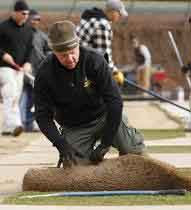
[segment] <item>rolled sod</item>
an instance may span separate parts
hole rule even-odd
[[[102,191],[125,190],[155,190],[178,189],[185,189],[191,192],[191,179],[182,175],[178,174],[176,168],[169,164],[153,159],[148,156],[144,156],[132,155],[128,154],[120,157],[111,159],[107,159],[97,165],[82,165],[63,168],[33,168],[28,170],[25,175],[23,181],[23,191],[39,191],[43,192],[52,191]]]

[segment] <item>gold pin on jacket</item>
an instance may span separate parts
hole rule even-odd
[[[84,83],[84,87],[86,88],[91,86],[92,82],[91,80],[85,80]]]

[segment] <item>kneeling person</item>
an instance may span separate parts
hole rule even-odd
[[[35,103],[35,111],[36,119],[40,128],[43,133],[53,144],[58,150],[61,157],[65,160],[71,161],[75,163],[78,158],[89,160],[97,162],[101,161],[111,146],[116,147],[120,155],[129,153],[142,154],[144,147],[143,139],[141,134],[136,129],[128,127],[127,118],[122,115],[122,99],[120,95],[118,86],[113,79],[107,63],[103,56],[96,51],[79,46],[79,40],[76,34],[75,25],[69,21],[60,21],[53,24],[49,30],[49,44],[54,53],[49,55],[40,67],[36,78],[34,87]],[[100,140],[99,146],[95,146],[98,140]],[[60,126],[59,130],[56,124]]]

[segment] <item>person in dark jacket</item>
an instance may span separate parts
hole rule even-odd
[[[42,61],[43,61],[50,51],[50,49],[48,45],[48,38],[47,34],[39,29],[40,21],[41,21],[41,17],[38,11],[31,9],[29,15],[28,22],[31,27],[32,27],[33,33],[33,40],[32,42],[33,46],[33,50],[32,50],[30,59],[32,67],[32,75],[35,77],[36,74],[39,66]],[[33,84],[32,84],[30,79],[26,76],[24,76],[24,82],[23,89],[20,102],[21,117],[23,126],[25,132],[34,132],[39,131],[39,129],[34,119],[33,106]]]
[[[75,25],[69,21],[58,21],[51,26],[48,33],[50,46],[54,53],[47,57],[41,65],[37,74],[34,86],[35,112],[36,119],[41,131],[53,144],[59,152],[62,160],[70,161],[75,164],[79,158],[96,162],[102,161],[104,155],[108,152],[111,145],[119,150],[120,155],[131,153],[142,154],[144,147],[142,135],[135,129],[130,129],[125,115],[122,115],[122,99],[119,91],[119,87],[113,79],[108,64],[102,54],[99,53],[93,49],[84,48],[79,46],[79,39],[76,34]],[[96,145],[97,140],[101,141]]]
[[[21,120],[19,108],[19,101],[22,90],[23,82],[23,78],[24,72],[27,73],[31,71],[30,56],[32,49],[32,28],[27,25],[26,22],[28,18],[29,8],[26,2],[21,0],[15,2],[13,9],[14,10],[10,18],[0,23],[0,79],[1,93],[3,100],[3,118],[2,135],[10,135],[17,136],[21,134],[23,130]]]

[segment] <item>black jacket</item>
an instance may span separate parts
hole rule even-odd
[[[48,45],[48,38],[47,34],[42,31],[38,29],[33,28],[33,39],[32,43],[33,45],[33,49],[31,54],[31,58],[30,58],[33,70],[33,74],[35,77],[38,67],[39,69],[39,65],[51,51],[51,50]]]
[[[122,111],[122,101],[117,84],[113,80],[106,61],[105,61],[104,57],[93,50],[82,48],[80,48],[80,60],[75,70],[68,70],[63,66],[59,62],[53,54],[48,56],[41,66],[37,75],[34,88],[35,108],[36,119],[42,132],[44,133],[51,142],[60,137],[53,120],[54,118],[60,125],[64,125],[69,127],[78,126],[88,123],[106,113],[107,113],[106,124],[102,140],[106,144],[110,144],[117,131],[121,119]]]
[[[10,17],[10,18],[0,23],[0,66],[10,66],[2,60],[2,56],[3,56],[5,52],[10,54],[14,59],[17,64],[22,65],[26,62],[30,62],[30,56],[32,49],[32,42],[33,32],[31,27],[26,24],[26,23],[21,26],[17,25],[15,21]]]

